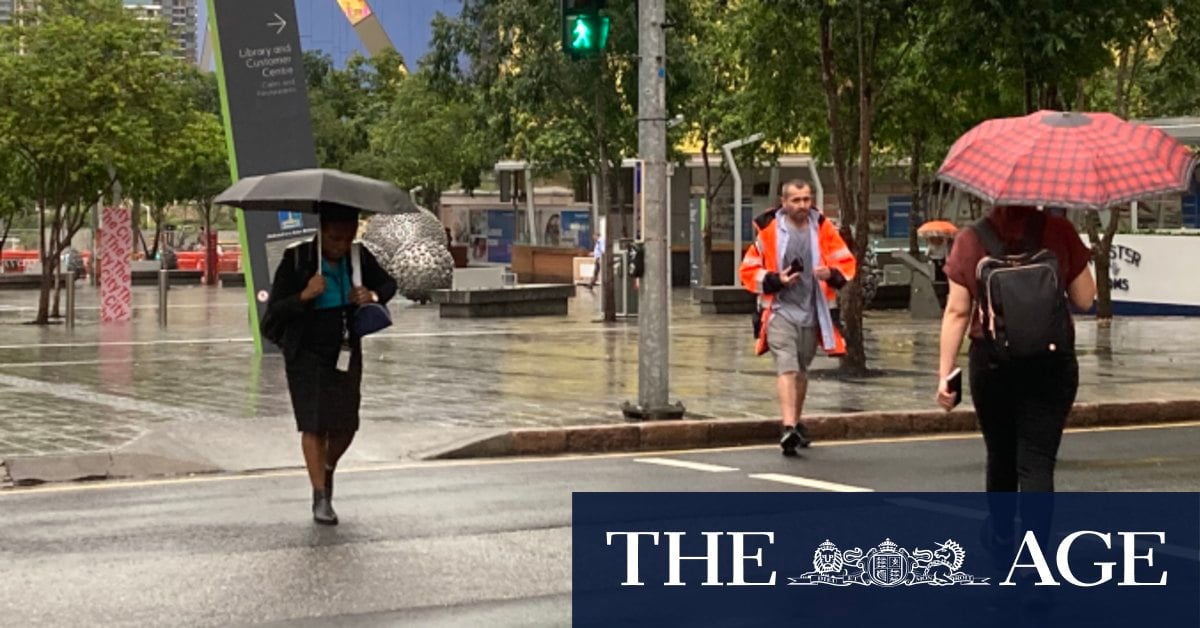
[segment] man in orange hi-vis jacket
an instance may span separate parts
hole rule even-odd
[[[814,207],[811,187],[803,180],[791,180],[780,187],[780,206],[755,218],[756,241],[746,252],[739,271],[741,282],[746,289],[757,294],[760,314],[756,320],[757,354],[761,355],[769,350],[774,357],[783,429],[780,443],[785,456],[795,456],[797,447],[807,447],[811,442],[804,427],[799,421],[807,391],[807,370],[813,359],[818,345],[830,356],[845,354],[844,341],[831,315],[829,303],[835,298],[837,290],[853,279],[856,271],[856,260],[832,223]]]

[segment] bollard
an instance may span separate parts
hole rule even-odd
[[[159,324],[162,328],[167,326],[167,313],[169,281],[169,271],[164,268],[159,270],[159,296],[158,313]]]
[[[73,272],[68,271],[68,276],[66,288],[66,325],[68,329],[73,329],[75,325],[75,300],[76,294],[75,277]]]

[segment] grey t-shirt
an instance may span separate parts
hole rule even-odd
[[[782,216],[778,218],[781,228],[787,230],[788,240],[780,268],[781,271],[789,266],[793,260],[799,260],[802,270],[799,281],[791,287],[787,287],[777,295],[774,307],[776,313],[799,327],[816,327],[815,301],[816,287],[812,264],[812,236],[808,225],[802,228],[796,226],[787,218]]]

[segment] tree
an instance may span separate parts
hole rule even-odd
[[[711,156],[723,144],[757,132],[747,112],[746,67],[750,62],[742,48],[738,35],[748,14],[736,5],[708,0],[688,0],[679,12],[674,39],[680,50],[670,50],[672,74],[679,77],[677,107],[686,117],[686,129],[698,142],[704,170],[704,210],[702,214],[702,285],[712,285],[712,235],[711,218],[713,203],[729,176],[729,164],[723,164],[718,173],[714,173]]]
[[[31,199],[30,178],[23,161],[16,156],[12,148],[0,140],[0,252],[3,251],[14,222],[32,205]]]
[[[985,119],[1016,114],[1023,110],[1023,97],[1020,90],[1009,88],[1006,72],[990,59],[992,52],[969,43],[982,34],[964,30],[964,23],[956,1],[925,0],[912,4],[906,53],[902,56],[886,91],[879,96],[879,111],[875,143],[884,159],[893,164],[907,158],[912,201],[910,228],[910,253],[918,252],[917,230],[920,220],[943,219],[949,201],[957,198],[959,192],[931,178],[954,141],[973,126]]]
[[[856,0],[850,3],[834,0],[790,0],[771,3],[752,3],[747,10],[753,12],[744,35],[755,62],[749,66],[749,89],[756,107],[755,117],[767,128],[767,139],[786,146],[803,137],[811,137],[815,153],[833,166],[841,233],[862,267],[870,243],[869,201],[878,109],[911,49],[910,32],[914,31],[914,1]],[[840,295],[848,354],[842,359],[842,369],[855,375],[867,372],[863,322],[863,273],[859,273]]]
[[[436,210],[442,192],[461,180],[464,172],[480,163],[480,142],[471,103],[444,97],[431,87],[425,74],[419,74],[401,80],[390,108],[368,129],[371,155],[378,159],[381,176],[407,189],[422,186],[427,206]]]
[[[956,46],[968,59],[975,59],[999,70],[994,79],[1008,92],[1020,92],[1025,113],[1040,109],[1111,110],[1124,118],[1136,113],[1152,113],[1155,103],[1172,101],[1175,95],[1197,102],[1193,95],[1175,91],[1176,85],[1200,85],[1200,72],[1196,71],[1194,57],[1200,46],[1188,48],[1187,40],[1200,41],[1193,35],[1200,23],[1200,10],[1189,0],[1112,0],[1105,2],[1049,3],[1032,0],[973,2],[969,0],[946,0],[958,26]],[[1098,321],[1103,324],[1111,318],[1111,294],[1108,282],[1110,249],[1121,219],[1122,208],[1113,208],[1106,226],[1095,213],[1086,216],[1085,226],[1091,244],[1098,282]],[[1178,57],[1169,40],[1178,33],[1183,37]],[[1174,75],[1170,81],[1156,81],[1156,71]]]
[[[1195,62],[1200,56],[1200,5],[1189,0],[1170,0],[1155,33],[1155,39],[1160,55],[1147,68],[1144,81],[1132,80],[1146,93],[1144,111],[1146,115],[1167,116],[1200,115],[1200,65]]]
[[[0,29],[0,136],[7,139],[30,172],[34,198],[48,233],[44,229],[39,248],[43,271],[36,323],[45,325],[49,317],[49,294],[61,254],[84,223],[91,207],[112,182],[107,166],[119,173],[132,172],[140,155],[153,149],[153,119],[167,114],[160,99],[164,82],[182,62],[172,57],[173,45],[161,25],[137,19],[115,0],[43,0],[38,11],[22,23]]]
[[[608,203],[619,198],[619,178],[610,175],[621,168],[622,158],[636,154],[637,66],[637,17],[634,3],[610,3],[608,11],[613,23],[607,52],[590,59],[572,62],[561,49],[558,8],[556,0],[466,0],[458,20],[445,20],[435,28],[432,57],[429,62],[431,85],[443,89],[456,83],[479,94],[477,123],[487,140],[481,152],[486,156],[523,159],[534,164],[539,172],[599,173],[600,184],[599,205],[608,222],[604,268],[611,268],[611,244],[620,233]],[[615,320],[615,303],[612,297],[612,281],[605,281],[604,300],[605,320]],[[466,70],[456,61],[461,54],[470,61]]]
[[[390,49],[369,58],[356,54],[351,56],[344,69],[336,69],[330,57],[320,52],[308,51],[304,55],[315,144],[319,164],[323,167],[338,169],[370,176],[381,176],[382,163],[370,147],[369,128],[386,115],[397,96],[396,91],[405,79],[403,59],[396,51]]]

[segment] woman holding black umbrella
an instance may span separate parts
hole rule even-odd
[[[318,524],[337,525],[338,519],[332,505],[334,470],[351,443],[358,428],[362,373],[362,345],[353,323],[356,309],[374,303],[385,304],[396,294],[396,284],[365,247],[353,244],[358,228],[358,209],[324,202],[320,207],[320,238],[288,247],[275,274],[264,320],[264,335],[278,337],[284,354],[288,384],[298,430],[302,433],[302,448],[313,493],[313,517]],[[354,285],[351,246],[360,246],[361,285]]]

